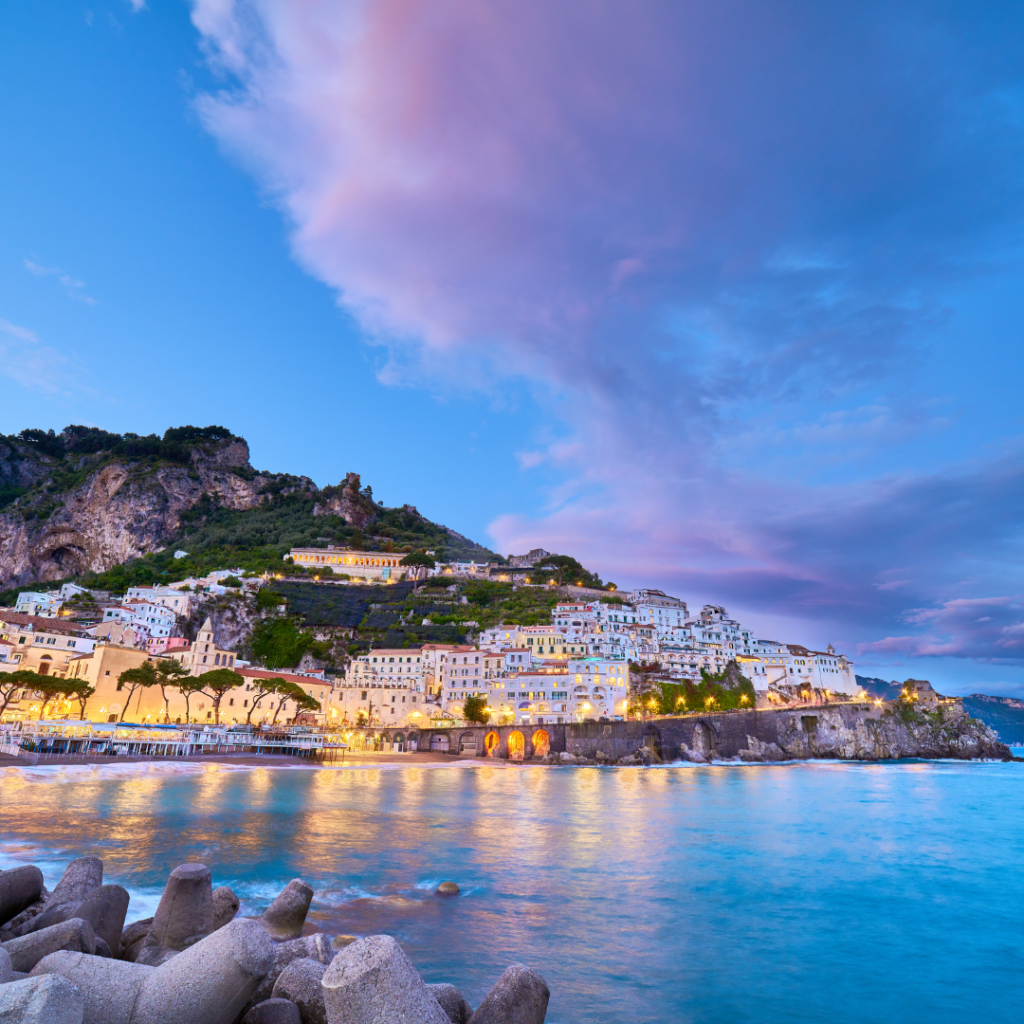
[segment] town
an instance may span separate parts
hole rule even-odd
[[[348,658],[340,671],[294,668],[288,672],[266,668],[221,643],[208,616],[190,640],[182,626],[203,603],[229,593],[257,596],[274,581],[268,574],[245,576],[239,570],[225,569],[159,586],[136,586],[119,596],[69,583],[49,592],[21,591],[13,609],[0,609],[0,721],[74,720],[87,722],[327,729],[421,728],[463,724],[536,725],[616,720],[696,710],[685,698],[687,684],[700,693],[701,710],[794,706],[854,699],[859,692],[852,662],[829,646],[824,652],[760,637],[718,606],[706,605],[692,616],[685,601],[652,588],[624,591],[562,584],[547,623],[528,625],[502,623],[480,629],[463,644],[425,643],[417,647],[371,647]],[[328,547],[293,549],[286,560],[297,571],[317,571],[320,586],[343,576],[342,585],[385,588],[411,577],[416,584],[439,583],[457,591],[461,582],[492,577],[526,588],[556,589],[556,582],[530,583],[531,568],[552,556],[541,548],[503,563],[432,562],[429,551],[416,556]],[[678,695],[675,706],[665,707],[665,690]]]

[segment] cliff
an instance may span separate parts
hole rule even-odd
[[[947,759],[1009,759],[1012,754],[992,729],[979,720],[970,717],[959,702],[941,705],[935,712],[901,711],[898,704],[884,707],[857,705],[770,712],[774,719],[774,737],[747,735],[745,747],[737,752],[740,758],[749,761],[777,761],[813,758],[832,758],[846,760],[877,760],[907,758]]]

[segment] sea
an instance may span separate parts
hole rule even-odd
[[[764,1024],[947,1024],[1017,1022],[1024,1004],[1024,763],[925,762],[572,768],[471,764],[334,768],[241,768],[206,763],[0,768],[0,867],[37,862],[51,888],[68,860],[91,853],[104,859],[106,879],[131,891],[130,920],[152,914],[169,871],[184,861],[201,860],[242,898],[241,914],[258,915],[291,878],[304,878],[317,890],[308,923],[331,934],[394,934],[427,982],[453,982],[475,1006],[508,964],[524,963],[540,971],[552,991],[547,1020],[553,1024]],[[463,894],[452,900],[433,895],[441,880],[455,880]]]

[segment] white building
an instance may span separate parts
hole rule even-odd
[[[140,599],[130,599],[120,605],[104,608],[103,621],[119,620],[135,630],[136,642],[140,644],[151,638],[166,638],[172,635],[175,625],[175,611],[163,605]]]
[[[163,606],[172,612],[175,616],[187,617],[191,610],[191,600],[187,594],[174,587],[141,586],[128,588],[125,597],[125,603],[132,601],[142,601],[150,604]]]

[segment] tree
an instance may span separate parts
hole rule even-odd
[[[299,630],[292,620],[284,618],[273,618],[258,622],[252,632],[251,645],[253,656],[269,669],[291,668],[298,665],[303,656],[314,641],[312,634]]]
[[[169,701],[168,688],[175,688],[179,680],[188,675],[188,670],[180,663],[172,658],[160,658],[156,665],[157,685],[160,686],[162,698],[165,706],[165,721],[169,722]]]
[[[63,679],[58,677],[38,675],[29,686],[42,700],[40,712],[40,718],[45,717],[47,705],[57,697],[71,698],[76,697],[83,691],[89,688],[86,682],[72,679]]]
[[[146,661],[137,667],[125,670],[118,677],[119,688],[128,690],[122,711],[120,721],[124,722],[132,696],[137,690],[149,688],[158,684],[159,680],[156,669],[152,662]]]
[[[23,690],[34,690],[33,682],[39,677],[37,673],[26,670],[19,670],[14,672],[0,675],[0,716],[14,700],[14,695]]]
[[[428,555],[423,551],[413,551],[402,559],[400,563],[402,566],[425,567],[434,568],[436,564],[434,558]]]
[[[487,705],[486,698],[474,695],[470,695],[465,698],[463,709],[463,718],[467,721],[485,725],[488,721],[491,713]]]
[[[230,669],[220,668],[201,674],[198,678],[202,688],[199,692],[212,698],[215,717],[215,723],[219,725],[219,711],[222,698],[228,691],[244,684],[244,679],[240,674]]]
[[[296,705],[296,713],[303,710],[319,710],[321,705],[296,683],[286,680],[282,680],[275,692],[281,697],[278,703],[272,722],[276,724],[279,712],[285,709],[288,700],[293,700]]]
[[[186,710],[185,723],[191,722],[190,713],[190,700],[191,696],[203,691],[203,684],[198,677],[186,676],[175,681],[173,685],[182,695],[186,704]]]
[[[96,691],[95,687],[85,684],[81,690],[74,695],[79,704],[80,712],[80,719],[84,721],[86,713],[86,706],[89,698],[93,696]]]
[[[253,681],[251,695],[251,706],[247,714],[246,720],[250,725],[252,715],[263,699],[278,692],[280,686],[287,682],[279,676],[272,678],[260,678]]]

